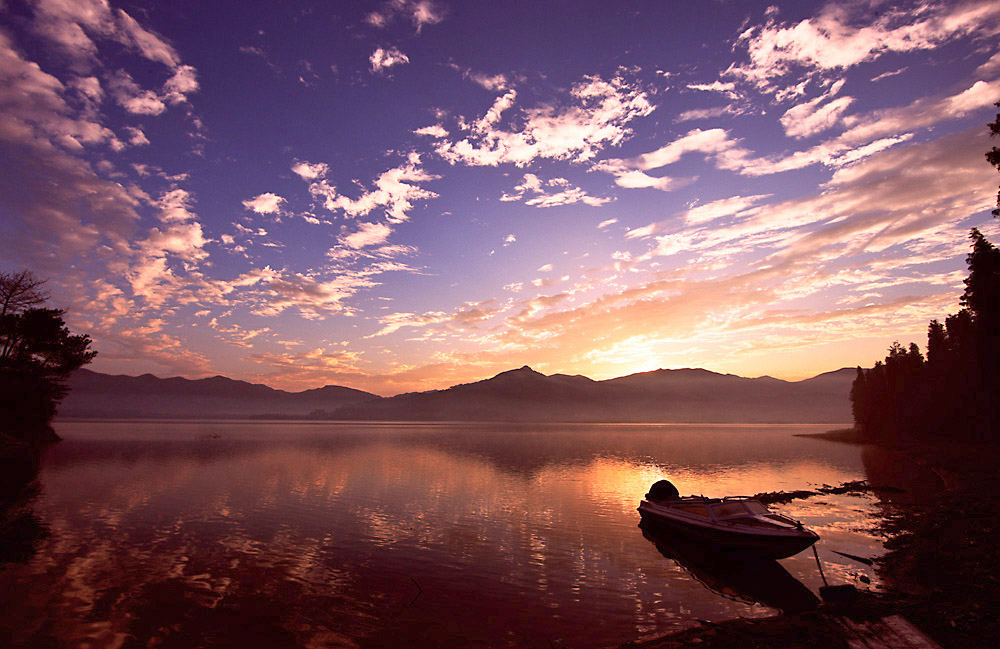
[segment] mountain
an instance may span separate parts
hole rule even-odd
[[[109,375],[82,369],[71,375],[69,382],[70,392],[59,408],[59,417],[140,418],[144,417],[199,418],[243,418],[269,414],[292,417],[303,417],[316,410],[334,410],[342,406],[380,399],[377,395],[345,387],[331,386],[294,393],[219,376],[195,380],[178,377],[159,378],[149,374],[138,376]]]
[[[81,369],[70,378],[71,392],[58,411],[61,417],[141,418],[146,417],[208,418],[242,418],[267,415],[330,420],[437,421],[760,423],[842,423],[852,421],[848,396],[856,370],[846,368],[794,383],[769,377],[747,378],[700,369],[659,370],[599,381],[578,375],[545,375],[525,366],[476,382],[456,385],[447,389],[404,394],[386,398],[350,388],[333,386],[293,393],[219,376],[201,379],[113,376]]]
[[[405,394],[362,404],[349,405],[323,414],[324,418],[344,420],[429,421],[501,421],[747,423],[841,423],[851,421],[849,394],[856,370],[846,368],[798,382],[789,382],[768,377],[746,378],[699,369],[659,370],[600,381],[577,375],[544,375],[526,366],[478,382],[458,385],[444,390]]]

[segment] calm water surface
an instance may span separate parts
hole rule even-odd
[[[793,436],[830,426],[519,426],[324,424],[273,422],[61,422],[56,429],[65,440],[46,452],[40,476],[40,493],[29,503],[47,534],[36,541],[33,557],[0,565],[0,637],[13,647],[550,647],[597,648],[690,626],[701,620],[768,615],[812,596],[822,584],[811,551],[741,577],[720,575],[643,536],[636,507],[651,482],[668,476],[682,492],[717,496],[833,485],[865,477],[859,448]],[[876,578],[868,569],[831,551],[872,557],[883,548],[872,529],[878,507],[871,497],[827,495],[779,507],[817,531],[827,579],[864,586],[859,577]]]

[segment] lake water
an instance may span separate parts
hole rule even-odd
[[[718,496],[836,485],[865,477],[859,448],[794,435],[825,430],[830,426],[336,424],[272,422],[59,422],[56,431],[65,439],[44,455],[38,494],[28,504],[45,533],[33,542],[32,556],[0,565],[0,644],[10,647],[550,647],[597,648],[726,618],[769,615],[812,597],[823,583],[809,550],[760,572],[729,578],[673,555],[642,535],[636,506],[652,481],[668,476],[682,492]],[[872,570],[832,552],[877,556],[883,547],[874,531],[878,502],[870,496],[822,496],[774,507],[816,530],[827,580],[865,587],[862,576],[878,585]]]

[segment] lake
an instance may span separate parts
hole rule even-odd
[[[276,422],[129,422],[63,421],[55,426],[64,441],[46,451],[39,477],[40,491],[26,503],[42,533],[32,540],[30,556],[0,565],[0,635],[9,647],[550,647],[597,648],[726,618],[763,616],[807,601],[823,585],[811,550],[756,573],[739,576],[718,575],[643,536],[636,507],[651,483],[667,476],[683,494],[734,495],[835,485],[865,477],[859,447],[795,436],[833,426],[372,424]],[[834,550],[867,557],[879,554],[878,503],[872,496],[818,496],[773,508],[799,519],[823,537],[817,545],[828,581],[867,588],[879,585],[870,568],[837,555]]]

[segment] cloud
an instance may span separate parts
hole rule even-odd
[[[666,191],[676,188],[689,180],[650,176],[644,172],[677,163],[686,153],[698,152],[708,155],[718,154],[733,148],[736,144],[724,129],[715,128],[710,130],[695,129],[652,152],[628,159],[610,159],[597,163],[594,168],[614,175],[616,184],[628,188],[654,188]]]
[[[446,14],[445,10],[436,3],[428,0],[390,0],[379,10],[368,13],[365,17],[365,22],[372,27],[382,29],[388,26],[395,18],[400,17],[407,19],[413,24],[419,34],[424,26],[438,24],[443,20]]]
[[[887,53],[931,50],[954,38],[974,36],[992,36],[1000,32],[1000,6],[990,0],[975,0],[963,2],[927,2],[917,7],[869,5],[863,3],[826,5],[818,15],[792,24],[773,21],[773,14],[763,26],[751,26],[737,40],[737,44],[746,48],[749,62],[731,66],[724,74],[748,80],[763,90],[773,92],[780,88],[778,79],[785,76],[846,70],[863,62],[874,60]]]
[[[493,91],[499,91],[507,89],[509,82],[508,78],[502,74],[489,75],[481,73],[474,73],[470,72],[466,76],[475,83],[488,90]]]
[[[406,327],[418,328],[431,327],[449,328],[461,331],[476,327],[481,323],[491,319],[502,310],[495,306],[493,299],[472,303],[464,303],[451,313],[441,312],[427,312],[422,314],[406,313],[407,312],[389,314],[379,318],[380,329],[365,338],[372,338],[387,335]]]
[[[199,84],[197,80],[196,71],[194,67],[189,65],[183,65],[176,68],[172,77],[166,81],[163,87],[164,96],[169,103],[175,104],[187,101],[187,95],[191,94],[199,90]]]
[[[409,63],[409,57],[394,46],[386,49],[380,47],[375,50],[369,58],[372,73],[383,73],[394,66]]]
[[[996,196],[989,191],[991,168],[967,152],[986,148],[982,130],[978,127],[929,142],[882,152],[836,172],[822,192],[812,196],[763,206],[763,196],[735,197],[725,200],[731,210],[731,222],[721,227],[705,217],[720,213],[722,205],[706,204],[707,213],[697,214],[687,229],[658,236],[652,255],[670,255],[682,251],[707,253],[718,252],[731,257],[768,255],[766,263],[774,264],[778,258],[815,261],[864,253],[880,253],[896,245],[914,246],[919,240],[935,241],[935,230],[989,208]],[[628,232],[627,238],[645,237],[672,229],[667,221]]]
[[[734,196],[709,202],[689,208],[683,215],[685,222],[690,225],[699,225],[723,217],[732,217],[737,218],[746,216],[751,213],[751,208],[766,198],[771,196],[764,193],[764,195]]]
[[[290,169],[304,180],[315,180],[326,176],[329,171],[329,166],[325,163],[311,163],[303,161],[296,161]]]
[[[597,229],[603,229],[613,224],[618,222],[618,218],[613,218],[602,221],[598,224]]]
[[[708,84],[688,84],[687,88],[695,90],[721,93],[729,97],[734,99],[738,97],[735,91],[735,82],[724,82],[717,80]]]
[[[307,351],[279,353],[271,352],[253,354],[248,358],[273,369],[266,376],[283,384],[301,388],[310,387],[320,384],[331,384],[358,386],[377,379],[367,376],[367,369],[361,359],[361,355],[356,352],[340,349],[331,349],[327,347],[316,347]]]
[[[107,80],[109,90],[119,105],[132,114],[145,115],[160,115],[166,110],[166,105],[156,92],[140,88],[125,70],[120,70]]]
[[[991,58],[976,68],[974,74],[981,78],[987,78],[996,77],[999,72],[1000,74],[1000,50],[991,56]]]
[[[392,231],[388,225],[379,223],[361,223],[356,231],[348,235],[344,236],[340,239],[341,244],[349,248],[358,249],[384,243],[388,238]]]
[[[908,68],[904,67],[882,73],[872,78],[871,82],[875,82],[898,75],[906,71]]]
[[[366,192],[355,200],[339,193],[335,188],[325,181],[315,182],[310,185],[310,193],[323,200],[324,207],[331,211],[342,211],[350,217],[365,216],[377,208],[384,208],[386,216],[391,223],[400,223],[408,220],[414,201],[436,198],[438,194],[417,185],[421,183],[435,180],[439,177],[429,173],[420,167],[420,158],[416,153],[411,153],[404,164],[384,172],[375,180],[375,188]]]
[[[240,52],[247,55],[258,57],[270,71],[276,75],[281,74],[281,69],[279,66],[272,62],[267,54],[262,48],[254,46],[241,46],[239,49]]]
[[[488,133],[493,125],[500,121],[503,112],[513,105],[517,95],[516,91],[512,90],[497,98],[494,103],[484,116],[477,120],[472,125],[472,131],[479,134]]]
[[[449,134],[447,130],[440,124],[436,124],[425,127],[412,131],[416,134],[421,135],[425,135],[440,139],[441,138],[446,138]]]
[[[979,80],[955,94],[924,97],[904,106],[873,111],[858,115],[841,115],[849,102],[838,106],[837,100],[821,103],[838,92],[842,84],[838,82],[826,93],[815,101],[802,104],[785,113],[782,122],[790,136],[802,137],[824,131],[839,122],[845,129],[839,135],[808,148],[781,155],[759,156],[746,149],[724,129],[695,129],[652,152],[628,159],[609,159],[595,164],[594,168],[614,175],[616,184],[628,188],[654,188],[670,191],[689,178],[680,180],[667,176],[652,176],[646,172],[674,164],[687,154],[694,152],[713,160],[717,167],[750,176],[769,175],[820,164],[835,168],[846,166],[911,139],[915,131],[951,119],[958,119],[992,104],[1000,94],[1000,80],[987,81]]]
[[[798,138],[814,135],[833,127],[838,123],[842,115],[853,102],[853,97],[847,97],[833,98],[844,85],[844,80],[840,80],[831,86],[827,92],[809,101],[797,105],[787,110],[780,119],[787,135]]]
[[[733,116],[742,114],[741,110],[735,106],[731,105],[713,107],[700,109],[693,109],[682,112],[673,120],[677,123],[708,119],[716,119],[725,115],[729,115]]]
[[[506,247],[513,243],[517,241],[516,237],[514,234],[510,234],[506,236],[503,242],[503,246]]]
[[[0,193],[4,200],[6,236],[0,238],[0,247],[6,259],[28,265],[40,273],[61,272],[78,255],[86,255],[102,244],[118,254],[127,254],[137,221],[139,201],[122,185],[101,179],[84,159],[75,156],[86,147],[116,142],[113,132],[84,115],[76,113],[63,97],[66,87],[62,82],[19,54],[6,34],[0,31],[0,106],[0,149],[5,160],[18,160],[0,175]],[[96,89],[94,83],[86,82],[85,86]]]
[[[645,93],[618,76],[607,81],[595,76],[587,76],[569,91],[570,104],[544,104],[528,109],[522,109],[504,120],[502,114],[512,108],[516,93],[512,90],[497,100],[482,118],[459,126],[468,134],[464,139],[442,140],[435,149],[438,154],[452,164],[460,163],[472,166],[492,166],[509,163],[522,167],[539,158],[581,161],[592,159],[603,147],[620,144],[631,132],[627,125],[632,119],[650,114],[653,109]],[[500,125],[505,121],[512,127],[509,131]]]
[[[563,178],[554,178],[544,182],[535,175],[525,174],[522,183],[514,187],[514,194],[504,194],[500,197],[500,201],[514,201],[523,200],[527,205],[539,207],[550,207],[581,202],[593,206],[600,206],[610,202],[610,198],[592,197],[580,188],[570,186],[569,181]],[[561,188],[556,192],[550,192],[547,188]],[[531,198],[524,200],[527,193],[533,194]]]
[[[150,61],[158,62],[171,69],[179,66],[179,57],[175,49],[161,37],[143,27],[123,9],[113,10],[106,0],[46,0],[36,4],[33,25],[37,32],[54,43],[79,66],[96,63],[97,47],[91,37],[114,41],[135,51]]]
[[[142,146],[149,145],[150,142],[141,128],[135,127],[125,127],[125,130],[128,135],[128,142],[133,146]]]
[[[344,274],[325,281],[318,278],[299,273],[282,271],[267,273],[262,276],[263,291],[261,300],[254,312],[263,316],[273,316],[293,307],[305,316],[319,316],[345,311],[343,301],[362,288],[376,285],[371,279],[354,275]]]
[[[467,79],[483,88],[492,92],[500,92],[508,89],[511,83],[510,79],[507,75],[500,73],[492,75],[480,72],[473,71],[472,69],[462,67],[454,63],[448,63],[449,67],[460,73],[464,79]]]
[[[249,209],[259,214],[280,214],[282,210],[282,205],[286,203],[286,199],[274,193],[267,192],[260,194],[253,198],[242,202],[245,208]]]
[[[744,175],[764,175],[802,168],[816,164],[824,164],[831,167],[841,167],[911,139],[914,132],[950,119],[957,119],[991,105],[1000,94],[1000,80],[987,81],[979,80],[956,94],[924,97],[904,106],[872,111],[866,114],[843,117],[841,120],[846,128],[840,135],[812,147],[783,156],[757,157],[736,146],[719,158],[721,168],[737,170]]]
[[[202,227],[191,207],[193,199],[187,191],[176,188],[164,192],[154,204],[160,209],[157,215],[160,224],[150,229],[143,240],[138,243],[139,254],[128,273],[128,278],[134,295],[143,298],[147,305],[156,308],[162,307],[169,299],[177,297],[187,283],[176,275],[169,262],[171,258],[192,265],[207,258],[209,253],[204,249],[207,242]]]

